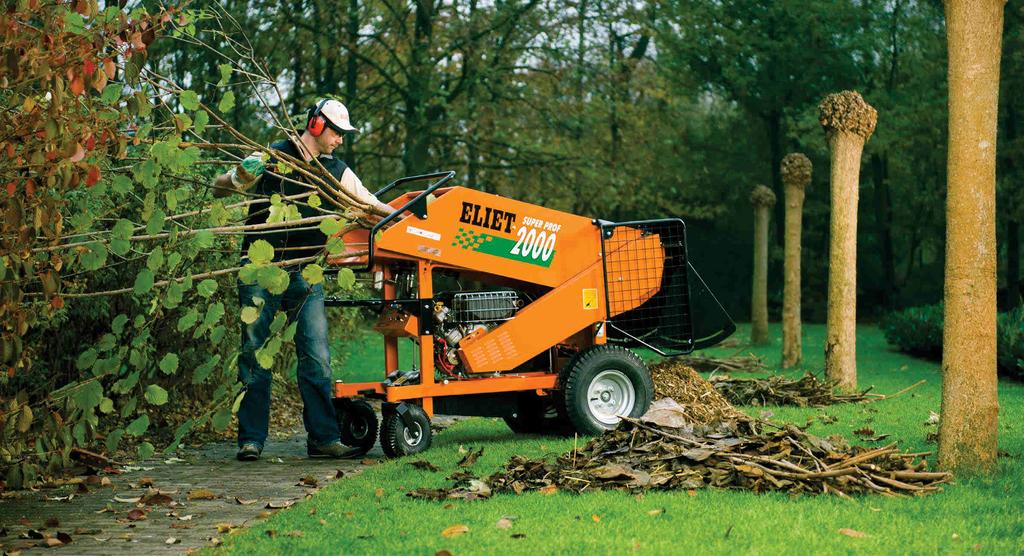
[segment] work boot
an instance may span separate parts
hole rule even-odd
[[[339,439],[325,444],[316,444],[311,441],[307,441],[307,453],[309,458],[330,458],[337,459],[355,457],[359,456],[365,453],[362,449],[356,448],[350,448],[341,443]]]
[[[262,451],[262,446],[254,442],[246,442],[241,445],[235,457],[240,461],[254,461],[259,459]]]

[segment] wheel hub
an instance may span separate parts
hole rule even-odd
[[[403,435],[406,443],[410,446],[417,446],[422,439],[422,429],[419,423],[415,423],[413,428],[405,427],[403,431]]]
[[[600,372],[595,376],[588,389],[588,406],[591,413],[602,424],[610,426],[617,424],[623,415],[627,415],[632,411],[636,401],[636,394],[632,383],[624,373],[615,369],[607,369]]]

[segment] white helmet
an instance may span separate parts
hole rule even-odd
[[[318,136],[323,133],[324,127],[329,127],[340,133],[351,132],[358,133],[358,129],[351,125],[347,108],[339,101],[332,99],[323,99],[310,109],[306,128],[313,136]]]

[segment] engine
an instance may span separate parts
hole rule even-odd
[[[461,363],[456,352],[459,343],[467,336],[481,330],[488,331],[513,318],[524,303],[518,292],[510,290],[478,291],[441,294],[435,298],[434,318],[437,325],[436,342],[437,362],[442,370],[450,374],[457,370]]]

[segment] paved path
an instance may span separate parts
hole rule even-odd
[[[47,540],[19,538],[30,534],[57,537],[58,533],[70,535],[71,543],[51,549],[60,554],[134,554],[181,553],[217,542],[229,527],[248,525],[291,503],[296,502],[339,477],[356,475],[383,457],[378,447],[359,460],[314,460],[306,458],[304,435],[294,435],[283,440],[271,440],[259,462],[239,462],[234,459],[234,442],[218,442],[198,450],[187,451],[178,459],[147,461],[121,475],[109,475],[110,485],[87,485],[88,492],[80,493],[77,485],[47,488],[0,500],[0,553],[15,551],[41,552]],[[151,504],[133,503],[132,499],[154,493],[150,488],[168,493]],[[67,501],[58,500],[71,494],[75,496]]]

